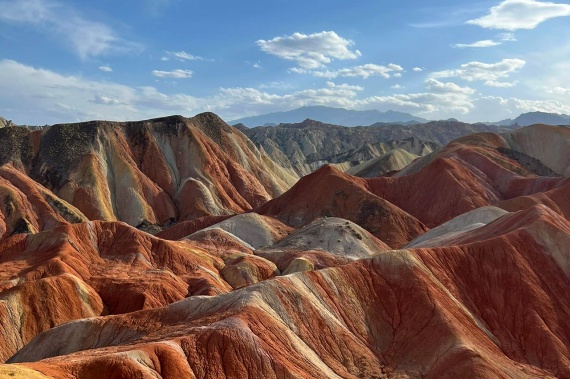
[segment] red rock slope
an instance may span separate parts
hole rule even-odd
[[[123,378],[160,376],[164,377],[229,378],[249,377],[348,378],[364,377],[391,378],[401,377],[412,378],[549,378],[570,376],[570,355],[569,351],[570,319],[568,253],[546,236],[562,236],[569,242],[570,223],[555,212],[540,206],[500,218],[453,246],[427,249],[392,251],[336,268],[292,275],[265,282],[213,298],[195,297],[162,308],[121,315],[92,318],[64,325],[41,334],[12,358],[11,362],[35,361],[24,366],[48,375],[84,378],[107,377]]]
[[[286,174],[267,162],[239,133],[208,114],[190,120],[176,117],[137,123],[92,123],[55,126],[42,132],[9,131],[8,143],[0,146],[0,228],[0,361],[0,377],[119,378],[570,378],[570,211],[568,178],[556,176],[554,161],[542,165],[530,139],[512,141],[506,136],[479,134],[461,138],[428,157],[421,158],[395,176],[364,179],[352,177],[327,166],[306,177],[283,194],[267,202],[285,189]],[[121,219],[133,224],[142,221],[164,225],[186,220],[160,233],[164,240],[117,221],[83,221],[88,218]],[[415,248],[397,249],[428,230],[435,227]]]
[[[189,296],[202,295],[214,295],[231,291],[232,287],[220,272],[236,264],[235,260],[246,255],[251,255],[251,251],[239,251],[227,256],[213,249],[205,250],[199,244],[188,241],[177,242],[161,240],[124,224],[115,222],[90,222],[72,225],[64,225],[42,233],[28,235],[20,234],[0,241],[0,319],[3,326],[0,330],[0,360],[6,360],[39,333],[65,322],[98,315],[126,313],[144,309],[161,307]],[[259,274],[264,280],[271,275],[262,270],[275,265],[265,259],[256,257],[249,264],[253,269],[260,268]],[[262,280],[253,275],[252,281]]]
[[[214,114],[206,113],[189,119],[177,116],[138,122],[123,123],[100,121],[76,124],[63,124],[32,132],[19,128],[6,128],[0,131],[0,138],[7,140],[7,146],[0,150],[0,164],[10,163],[17,169],[51,190],[59,197],[78,209],[90,220],[120,220],[135,226],[144,221],[156,224],[193,219],[202,216],[232,214],[249,210],[280,194],[292,185],[296,178],[260,153],[242,133],[226,124]]]
[[[289,225],[298,226],[305,224],[317,218],[327,216],[338,217],[350,220],[363,227],[385,243],[392,247],[400,247],[412,239],[428,230],[422,223],[412,216],[383,198],[375,195],[366,188],[366,180],[348,175],[341,172],[328,164],[313,173],[304,177],[292,188],[280,197],[269,202],[255,211],[261,214],[272,215]]]
[[[33,232],[49,229],[61,224],[87,221],[86,217],[76,208],[56,196],[46,188],[30,179],[28,176],[14,168],[11,163],[0,167],[0,237],[18,233]]]

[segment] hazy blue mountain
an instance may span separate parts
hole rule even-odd
[[[493,123],[493,125],[511,127],[523,127],[535,124],[558,125],[570,125],[570,115],[559,114],[542,112],[527,112],[529,113],[524,113],[514,119],[508,119]]]
[[[413,124],[426,122],[427,120],[408,113],[392,111],[383,112],[375,110],[358,111],[324,106],[308,106],[284,112],[279,112],[256,116],[230,121],[230,125],[241,123],[248,127],[263,126],[272,126],[284,123],[298,123],[308,119],[316,120],[325,123],[346,126],[366,126],[378,123],[394,123]]]

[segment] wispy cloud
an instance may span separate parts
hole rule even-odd
[[[99,66],[99,70],[100,70],[104,72],[112,72],[113,70],[110,66],[106,65],[107,66]]]
[[[509,30],[528,29],[534,29],[541,23],[556,17],[570,16],[570,4],[560,4],[549,2],[542,2],[534,0],[505,0],[498,5],[491,8],[488,14],[480,18],[467,21],[466,23],[479,26],[484,28]]]
[[[516,42],[517,40],[517,39],[514,33],[510,32],[505,32],[507,33],[503,33],[499,34],[498,38],[502,41],[507,42]]]
[[[180,1],[181,0],[143,0],[144,6],[146,11],[152,15],[157,16],[162,14],[166,8],[167,8],[173,4]]]
[[[499,45],[501,45],[501,42],[499,42],[491,40],[482,40],[469,44],[459,44],[451,45],[455,48],[482,48],[491,47]]]
[[[492,115],[493,121],[513,115],[538,110],[560,113],[570,113],[570,95],[566,87],[552,88],[558,95],[559,100],[529,100],[514,98],[482,97],[472,88],[431,78],[424,81],[425,91],[406,93],[400,88],[398,93],[385,96],[363,96],[364,87],[330,82],[322,87],[298,90],[285,83],[269,83],[259,88],[238,87],[221,88],[211,96],[197,97],[181,93],[164,93],[151,86],[133,87],[105,80],[90,80],[80,76],[62,75],[53,71],[29,66],[10,60],[0,60],[0,114],[22,124],[40,124],[98,119],[121,120],[150,118],[172,114],[183,114],[189,116],[206,111],[216,112],[228,121],[249,115],[267,113],[309,105],[324,105],[354,109],[396,110],[418,114],[430,118],[459,117],[481,122],[481,115]]]
[[[190,70],[177,69],[175,70],[169,71],[153,70],[152,73],[153,76],[164,78],[183,79],[191,78],[193,74],[194,73]]]
[[[459,69],[441,71],[433,73],[431,76],[435,78],[458,77],[468,81],[483,81],[485,85],[496,87],[511,87],[516,84],[513,82],[503,82],[499,80],[508,78],[510,74],[516,72],[522,68],[526,62],[520,59],[504,59],[501,61],[496,63],[490,64],[479,62],[471,62],[461,65]]]
[[[387,96],[375,96],[359,100],[355,102],[355,108],[366,109],[374,108],[382,110],[396,110],[414,113],[428,116],[436,114],[439,117],[448,117],[459,114],[467,114],[474,108],[472,96],[475,91],[468,87],[462,87],[453,83],[446,83],[433,79],[429,79],[424,82],[427,91],[417,93],[399,94],[395,94]]]
[[[398,77],[400,71],[404,71],[402,67],[395,64],[391,64],[384,66],[373,64],[364,64],[366,65],[357,66],[333,71],[329,70],[310,70],[299,68],[294,68],[290,69],[291,72],[303,74],[311,74],[317,77],[327,78],[331,79],[339,77],[359,77],[365,79],[374,76],[380,76],[386,78],[390,78],[392,75]]]
[[[103,55],[132,52],[138,52],[142,51],[142,45],[121,38],[110,26],[100,22],[89,20],[73,8],[53,0],[0,0],[0,20],[11,23],[27,24],[44,33],[53,34],[55,38],[64,41],[82,60]]]
[[[201,61],[205,59],[202,57],[193,55],[188,53],[184,51],[173,52],[169,51],[165,51],[166,55],[161,58],[161,60],[166,61],[170,60],[171,59],[176,59],[182,61],[186,61],[197,60]]]
[[[452,26],[457,24],[457,22],[448,20],[448,21],[425,22],[413,23],[407,24],[410,26],[414,28],[426,29],[439,28],[447,27]]]
[[[505,33],[500,33],[496,38],[496,40],[481,40],[473,43],[467,44],[457,44],[451,46],[457,48],[484,48],[497,46],[503,44],[503,42],[513,42],[517,41],[515,34],[511,32],[507,32]]]
[[[357,50],[351,50],[355,42],[343,38],[339,36],[333,31],[325,31],[308,35],[300,33],[295,33],[289,36],[276,37],[269,40],[257,40],[257,45],[265,52],[283,59],[294,61],[303,69],[316,69],[323,68],[333,60],[345,60],[356,59],[362,54]]]
[[[288,82],[280,81],[272,81],[274,82],[264,83],[260,85],[259,84],[259,89],[272,89],[287,90],[291,90],[295,88],[295,86]]]
[[[550,94],[565,95],[570,95],[570,88],[558,87],[560,86],[556,87],[552,87],[554,88],[546,87],[544,88],[545,92],[546,92]]]
[[[422,68],[418,67],[414,67],[412,70],[415,72],[422,72],[423,70]]]
[[[94,95],[93,99],[90,101],[96,104],[111,105],[117,105],[122,103],[117,99],[101,95]]]

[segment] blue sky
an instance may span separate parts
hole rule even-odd
[[[174,114],[189,116],[205,111],[214,111],[228,121],[242,117],[292,109],[306,105],[324,105],[354,109],[399,110],[430,119],[454,117],[466,121],[496,121],[532,110],[570,114],[570,3],[529,0],[504,0],[461,2],[445,0],[431,1],[392,0],[351,2],[336,0],[286,1],[121,0],[76,1],[66,0],[0,0],[0,115],[21,124],[48,124],[96,119],[135,120]]]

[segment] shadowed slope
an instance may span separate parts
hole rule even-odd
[[[247,211],[280,194],[294,183],[296,177],[278,166],[260,152],[242,133],[226,124],[214,114],[206,113],[189,119],[177,116],[138,122],[115,122],[97,121],[75,124],[62,124],[32,132],[25,129],[10,131],[0,130],[0,139],[6,138],[8,146],[0,150],[0,164],[12,162],[14,166],[51,190],[59,197],[72,204],[91,220],[121,220],[135,226],[144,221],[153,224],[161,224],[212,215],[226,215]]]
[[[570,220],[570,181],[565,181],[565,184],[551,190],[543,192],[539,192],[531,195],[517,197],[512,199],[506,200],[498,203],[499,206],[509,211],[516,211],[529,208],[536,205],[543,204],[554,210],[564,216],[568,220]]]
[[[412,161],[418,157],[401,149],[397,149],[391,151],[388,153],[364,162],[348,169],[346,172],[351,175],[368,178],[380,176],[390,172],[401,170],[412,162]]]
[[[546,125],[532,125],[512,132],[504,135],[505,138],[510,148],[536,158],[560,175],[570,177],[570,128],[566,127]]]
[[[86,217],[77,209],[68,203],[60,199],[51,192],[22,173],[14,168],[11,164],[0,166],[0,237],[5,237],[13,234],[35,232],[52,228],[61,224],[87,221]]]

